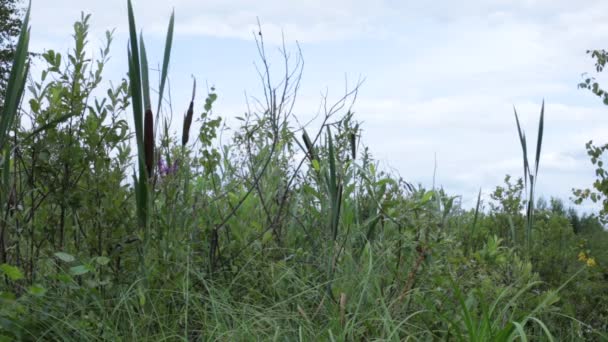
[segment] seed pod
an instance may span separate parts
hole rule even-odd
[[[193,110],[194,102],[196,87],[196,79],[194,79],[192,97],[186,116],[184,120],[182,135],[182,146],[186,145],[189,139],[189,132],[191,125],[193,117]]]
[[[148,176],[151,177],[153,172],[154,160],[154,142],[153,119],[153,115],[151,109],[147,109],[145,112],[144,125],[144,145],[145,159],[146,167],[148,172]]]

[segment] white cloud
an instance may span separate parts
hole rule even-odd
[[[266,35],[269,42],[280,43],[282,29],[289,39],[311,42],[345,39],[373,34],[381,31],[380,19],[386,10],[381,1],[343,0],[325,2],[320,0],[300,1],[261,0],[257,1],[220,1],[176,0],[160,1],[146,0],[133,2],[137,24],[149,33],[165,33],[167,22],[171,9],[175,7],[176,17],[176,34],[183,34],[213,36],[223,38],[236,38],[248,40],[252,39],[252,32],[258,30],[256,21],[259,17]],[[121,32],[127,32],[126,0],[85,0],[81,1],[69,0],[57,0],[37,3],[33,10],[33,15],[39,25],[45,27],[44,32],[54,34],[65,34],[70,32],[69,22],[77,18],[81,10],[95,15],[95,29],[117,28]],[[57,24],[57,17],[69,20]]]

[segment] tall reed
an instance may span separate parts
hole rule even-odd
[[[129,40],[128,57],[129,61],[129,77],[137,147],[138,153],[139,177],[134,175],[136,194],[137,209],[140,226],[147,231],[148,224],[149,198],[149,179],[153,172],[154,158],[154,148],[153,115],[151,105],[147,55],[142,35],[138,39],[135,20],[131,0],[128,0]],[[174,28],[174,13],[170,19],[167,36],[162,67],[157,111],[160,112],[165,84],[167,76]],[[145,117],[143,115],[145,110]]]
[[[517,112],[514,107],[514,113],[517,125],[518,133],[523,155],[524,182],[527,195],[526,206],[526,253],[529,253],[531,249],[531,240],[534,212],[534,197],[539,166],[544,127],[544,100],[541,107],[540,115],[536,148],[535,163],[533,169],[528,160],[527,143],[525,133],[521,127]]]
[[[30,2],[23,21],[7,86],[4,96],[4,102],[1,110],[0,123],[0,208],[5,208],[5,204],[9,205],[12,192],[10,173],[10,162],[11,152],[10,145],[8,141],[9,133],[17,116],[24,89],[29,68],[29,63],[27,62],[30,33],[29,21],[30,15],[31,2]],[[6,247],[6,232],[7,228],[4,222],[0,221],[0,258],[0,262],[4,262]]]

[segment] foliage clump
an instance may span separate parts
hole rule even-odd
[[[602,339],[608,319],[607,275],[608,236],[595,216],[580,216],[557,199],[534,201],[532,173],[527,168],[524,180],[505,176],[505,186],[497,186],[486,203],[480,195],[475,209],[469,210],[442,189],[417,186],[379,169],[369,149],[363,145],[361,124],[356,121],[353,110],[359,84],[332,105],[324,100],[317,127],[298,124],[293,111],[303,65],[299,48],[294,60],[283,45],[282,53],[285,71],[276,81],[271,74],[262,35],[256,40],[261,63],[262,92],[255,105],[242,116],[230,139],[219,142],[217,137],[226,132],[212,106],[222,98],[213,87],[200,103],[194,86],[181,135],[170,132],[160,93],[158,108],[151,107],[144,39],[136,34],[133,11],[130,7],[131,42],[128,77],[101,92],[104,67],[109,57],[112,35],[109,31],[102,52],[94,61],[86,52],[90,16],[84,14],[74,26],[74,48],[66,56],[50,49],[42,56],[47,66],[27,87],[30,101],[15,114],[2,166],[2,187],[11,196],[2,196],[0,226],[0,340],[295,340],[464,340],[481,341]],[[171,18],[159,88],[163,88],[167,73],[173,26]],[[134,132],[125,119],[130,108],[138,128]]]

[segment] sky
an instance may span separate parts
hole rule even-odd
[[[191,93],[191,74],[199,81],[198,103],[203,103],[204,86],[215,86],[219,96],[214,109],[217,115],[230,119],[245,113],[247,96],[260,96],[259,80],[254,63],[259,62],[254,37],[259,18],[273,68],[282,63],[278,52],[283,36],[289,50],[294,52],[298,41],[305,62],[300,90],[294,113],[303,122],[317,112],[324,93],[332,103],[344,94],[346,82],[351,87],[364,78],[354,105],[355,118],[363,123],[363,142],[386,170],[391,170],[410,182],[430,187],[436,165],[436,183],[452,194],[461,195],[464,206],[473,206],[480,187],[485,197],[498,185],[502,185],[505,174],[522,177],[521,152],[513,112],[515,106],[530,141],[535,142],[541,103],[545,100],[545,131],[537,191],[545,197],[556,196],[569,203],[572,188],[589,188],[594,179],[594,170],[585,151],[585,142],[607,143],[608,137],[608,108],[589,92],[576,88],[584,73],[594,74],[593,60],[585,53],[589,49],[608,48],[608,0],[466,0],[458,1],[310,0],[302,1],[280,0],[133,0],[137,24],[143,31],[151,66],[160,64],[169,15],[175,10],[176,26],[170,71],[171,94],[175,127],[179,126]],[[31,50],[39,52],[50,49],[65,53],[71,46],[72,26],[82,12],[91,14],[89,46],[94,52],[102,45],[106,30],[115,29],[110,60],[104,78],[117,82],[126,75],[127,21],[126,0],[32,0]],[[608,86],[608,78],[598,75],[598,79]],[[582,210],[594,210],[588,204]]]

